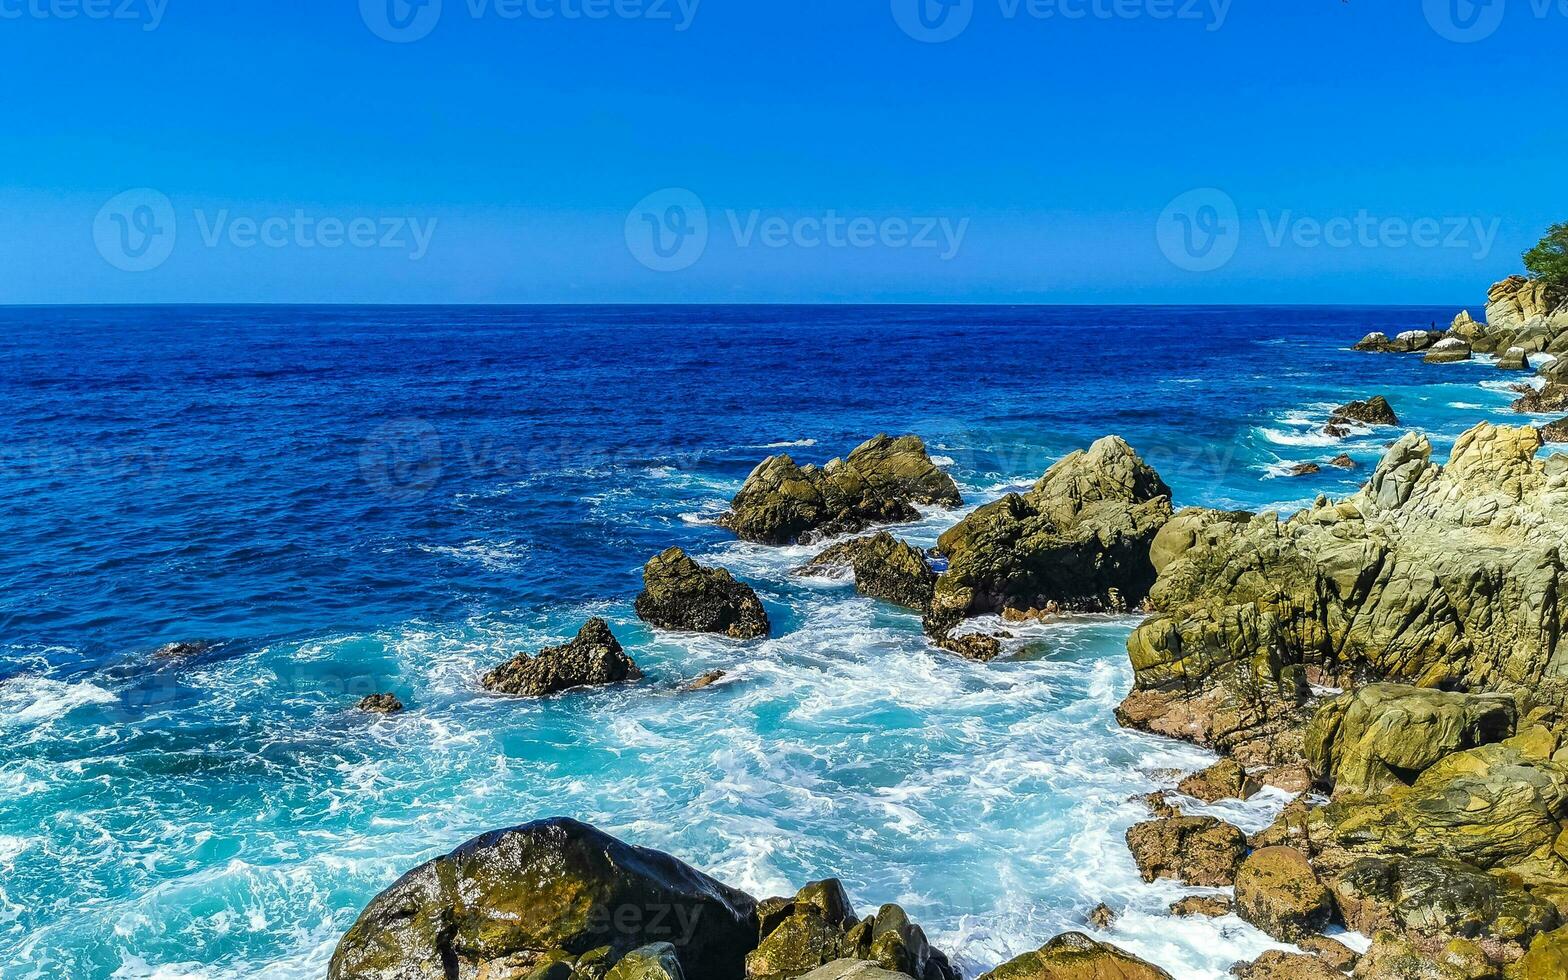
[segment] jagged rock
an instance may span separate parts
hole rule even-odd
[[[1338,504],[1323,501],[1285,521],[1270,513],[1240,523],[1231,517],[1182,521],[1192,533],[1164,545],[1163,570],[1149,597],[1155,615],[1136,629],[1127,643],[1137,681],[1117,714],[1124,724],[1213,747],[1249,765],[1299,759],[1301,731],[1309,717],[1307,680],[1343,687],[1374,678],[1426,687],[1536,691],[1568,671],[1568,649],[1559,649],[1560,597],[1568,593],[1560,543],[1568,526],[1568,459],[1538,460],[1541,439],[1536,429],[1481,425],[1459,437],[1447,466],[1432,464],[1430,442],[1415,433],[1396,441],[1362,491]]]
[[[759,905],[759,943],[746,959],[746,980],[787,980],[841,960],[872,962],[885,969],[920,980],[960,980],[944,954],[930,946],[923,931],[911,922],[899,905],[884,905],[875,915],[858,920],[839,880],[830,879],[805,886],[793,899],[769,899]]]
[[[934,591],[936,577],[921,551],[885,531],[873,536],[856,539],[833,546],[812,559],[802,571],[808,573],[847,568],[852,569],[858,593],[924,612],[929,607]]]
[[[680,691],[686,693],[702,690],[711,686],[726,677],[727,673],[722,670],[714,670],[703,674],[689,682],[681,685]]]
[[[1347,454],[1342,454],[1329,461],[1328,465],[1334,467],[1351,471],[1359,469],[1359,464]]]
[[[1557,413],[1568,410],[1568,385],[1548,383],[1544,388],[1537,390],[1524,385],[1520,397],[1512,403],[1513,410],[1520,413],[1541,414]]]
[[[1175,817],[1181,815],[1180,809],[1169,803],[1163,792],[1155,792],[1132,797],[1129,802],[1134,802],[1142,804],[1157,818]]]
[[[1487,320],[1486,335],[1493,338],[1493,350],[1504,350],[1516,345],[1528,351],[1543,351],[1552,347],[1554,341],[1568,331],[1568,291],[1544,281],[1517,276],[1512,276],[1492,286],[1489,293],[1486,315]]]
[[[627,656],[603,619],[595,618],[587,622],[572,641],[563,645],[543,649],[532,657],[522,654],[486,673],[481,679],[482,687],[493,692],[514,696],[541,697],[580,687],[607,685],[639,680],[643,675],[631,658]]]
[[[767,614],[752,588],[736,581],[726,568],[704,568],[678,547],[672,547],[649,561],[643,571],[644,591],[636,598],[635,607],[639,619],[664,629],[721,634],[740,641],[767,636],[771,630]]]
[[[1262,789],[1262,782],[1249,775],[1244,767],[1233,759],[1223,759],[1210,767],[1183,780],[1178,787],[1179,792],[1208,803],[1213,803],[1223,799],[1247,800]]]
[[[1369,952],[1359,960],[1352,975],[1355,980],[1500,980],[1501,973],[1477,943],[1466,940],[1451,940],[1446,943],[1413,943],[1408,937],[1392,932],[1376,934]]]
[[[936,645],[940,648],[964,658],[980,663],[988,663],[1000,657],[1003,651],[1000,638],[979,631],[961,634],[951,633],[933,638]]]
[[[1277,940],[1292,942],[1323,930],[1331,921],[1333,906],[1329,892],[1312,868],[1307,855],[1293,848],[1280,846],[1260,849],[1248,856],[1237,872],[1235,880],[1236,907],[1241,917]]]
[[[1473,356],[1473,351],[1469,342],[1459,337],[1449,336],[1435,343],[1424,356],[1424,362],[1431,364],[1441,364],[1462,362],[1471,360]]]
[[[1239,829],[1214,818],[1181,816],[1154,820],[1134,825],[1126,834],[1126,839],[1143,880],[1151,882],[1159,878],[1171,878],[1196,887],[1226,887],[1234,882],[1236,872],[1247,852],[1246,836]]]
[[[1287,474],[1292,477],[1298,477],[1321,474],[1323,468],[1317,463],[1306,462],[1293,465]]]
[[[404,705],[395,695],[388,693],[368,695],[357,704],[358,710],[368,713],[387,715],[398,713],[404,711]]]
[[[873,525],[906,522],[919,516],[913,504],[958,506],[963,502],[954,481],[930,460],[922,440],[914,435],[896,439],[881,434],[856,448],[847,459],[831,461],[823,467],[799,466],[788,455],[770,457],[753,470],[720,523],[746,540],[778,545],[861,531]]]
[[[983,975],[979,980],[1172,980],[1169,973],[1112,945],[1098,942],[1080,933],[1066,933],[1052,940],[1039,950],[1022,955]]]
[[[1344,975],[1316,956],[1270,950],[1265,952],[1255,961],[1233,967],[1231,973],[1240,980],[1344,980]]]
[[[217,644],[207,640],[197,640],[193,641],[178,641],[165,644],[155,649],[152,654],[154,659],[167,661],[188,660],[201,656],[216,648]]]
[[[1305,952],[1317,957],[1334,969],[1342,972],[1348,972],[1354,968],[1361,956],[1341,942],[1324,936],[1308,936],[1296,940],[1296,945]]]
[[[1129,445],[1117,437],[1108,437],[1055,463],[1026,495],[1012,494],[976,511],[940,538],[936,550],[948,559],[948,569],[938,577],[926,627],[932,637],[942,638],[966,616],[1051,607],[1085,610],[1110,610],[1134,607],[1142,601],[1156,575],[1150,559],[1150,543],[1171,516],[1170,489]]]
[[[1469,342],[1483,335],[1486,331],[1485,325],[1476,321],[1467,309],[1458,313],[1452,322],[1448,331],[1449,335]]]
[[[1400,426],[1399,419],[1384,396],[1379,395],[1363,401],[1353,401],[1335,410],[1330,416],[1329,425],[1334,426],[1365,425]]]
[[[1399,333],[1392,340],[1385,332],[1377,331],[1368,334],[1352,348],[1358,351],[1384,353],[1404,353],[1421,352],[1431,347],[1447,335],[1442,331],[1410,330]]]
[[[1568,418],[1563,418],[1539,428],[1543,441],[1549,444],[1559,444],[1568,443]]]
[[[409,872],[371,901],[337,946],[328,971],[329,980],[447,980],[454,976],[487,975],[493,965],[519,971],[607,947],[601,956],[612,961],[654,943],[671,943],[687,977],[741,977],[746,954],[756,945],[755,901],[661,852],[632,847],[577,821],[554,819],[487,834]]]
[[[1170,912],[1175,915],[1184,917],[1191,916],[1201,916],[1217,918],[1229,915],[1235,910],[1233,900],[1223,896],[1192,896],[1178,901],[1170,905]]]
[[[1538,374],[1549,383],[1556,384],[1562,384],[1568,381],[1568,356],[1557,356],[1539,369]]]
[[[1117,915],[1107,904],[1101,903],[1089,912],[1085,921],[1092,927],[1101,931],[1107,930],[1115,922]]]
[[[1521,347],[1511,347],[1499,356],[1496,367],[1500,370],[1515,371],[1522,371],[1529,370],[1528,351]]]
[[[643,947],[627,953],[606,975],[605,980],[685,980],[685,975],[674,946],[668,943],[660,943]]]
[[[1395,346],[1385,332],[1375,331],[1369,333],[1353,346],[1353,350],[1364,352],[1391,353],[1397,352]]]
[[[1554,906],[1501,879],[1462,862],[1421,858],[1361,858],[1329,882],[1334,900],[1348,928],[1370,935],[1386,930],[1401,933],[1424,944],[1462,938],[1478,942],[1490,960],[1505,963],[1519,959],[1534,937],[1559,927],[1562,919]]]
[[[1340,791],[1367,793],[1413,783],[1420,774],[1447,755],[1511,737],[1516,727],[1516,706],[1508,695],[1469,695],[1426,690],[1398,684],[1373,684],[1325,703],[1318,710],[1305,736],[1306,759],[1315,779]]]

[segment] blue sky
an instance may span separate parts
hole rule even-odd
[[[442,0],[414,8],[399,0],[0,0],[0,57],[10,89],[0,105],[0,302],[678,302],[1477,303],[1551,222],[1568,220],[1568,139],[1560,59],[1568,48],[1568,0],[1399,0],[962,0],[945,12],[936,0]]]

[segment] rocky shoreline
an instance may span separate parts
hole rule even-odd
[[[1395,441],[1360,492],[1289,516],[1172,508],[1172,491],[1126,442],[1110,436],[1057,462],[1031,489],[974,510],[924,553],[885,531],[829,545],[802,573],[852,575],[860,593],[918,611],[933,645],[983,663],[1000,655],[1005,637],[973,629],[977,615],[1024,621],[1077,611],[1145,611],[1127,644],[1136,684],[1116,713],[1123,726],[1206,746],[1223,760],[1170,788],[1196,801],[1244,800],[1270,785],[1295,797],[1276,822],[1252,836],[1212,816],[1190,815],[1162,792],[1147,800],[1153,815],[1126,837],[1142,877],[1231,890],[1233,895],[1178,901],[1171,915],[1238,915],[1295,952],[1271,952],[1233,972],[1257,980],[1354,976],[1363,980],[1534,980],[1568,976],[1568,648],[1559,647],[1568,588],[1568,457],[1539,458],[1541,431],[1482,424],[1465,433],[1442,464],[1417,432]],[[551,820],[486,835],[410,872],[372,901],[336,949],[332,980],[787,980],[957,979],[958,973],[896,904],[859,917],[836,880],[810,883],[793,896],[756,900],[660,853],[633,847],[571,820]],[[776,455],[754,469],[722,523],[742,538],[768,546],[825,541],[912,519],[917,505],[957,506],[962,498],[916,437],[878,437],[820,469]],[[1462,314],[1448,331],[1368,336],[1358,350],[1415,354],[1442,364],[1497,350],[1502,364],[1568,351],[1568,301],[1535,282],[1515,278],[1493,287],[1485,326]],[[636,612],[654,628],[713,632],[741,643],[768,635],[771,625],[750,587],[673,549],[650,561]],[[642,675],[598,619],[571,643],[505,664],[484,679],[497,693],[541,697],[588,684],[634,682]],[[984,980],[1153,980],[1170,974],[1113,946],[1070,932],[985,974]],[[1398,424],[1386,400],[1349,404],[1328,426]],[[1364,955],[1323,934],[1341,927],[1372,939]],[[1537,398],[1568,400],[1547,364]],[[1102,905],[1085,922],[1101,929],[1116,913]]]

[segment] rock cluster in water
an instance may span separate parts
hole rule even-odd
[[[588,621],[573,640],[566,644],[544,649],[534,656],[520,655],[486,673],[481,680],[483,688],[496,693],[514,696],[542,697],[581,687],[599,686],[639,680],[644,676],[618,642],[603,619],[595,618]]]
[[[736,581],[726,569],[704,568],[679,548],[670,548],[649,561],[643,570],[644,590],[635,601],[636,614],[643,620],[659,628],[721,634],[740,641],[768,636],[771,626],[762,604],[751,587]]]

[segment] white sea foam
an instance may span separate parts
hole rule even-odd
[[[790,441],[780,441],[749,447],[747,448],[756,448],[771,449],[801,447],[811,447],[817,445],[817,440],[808,438]]]
[[[1342,440],[1321,431],[1299,429],[1291,430],[1273,427],[1260,427],[1256,430],[1265,440],[1278,445],[1300,447],[1322,447],[1338,445]]]
[[[934,455],[930,457],[932,463],[939,467],[950,467],[956,465],[955,459],[949,456],[943,455]]]
[[[12,729],[49,723],[81,707],[92,704],[110,704],[117,700],[115,695],[87,681],[70,683],[32,675],[20,675],[0,683],[0,727]]]

